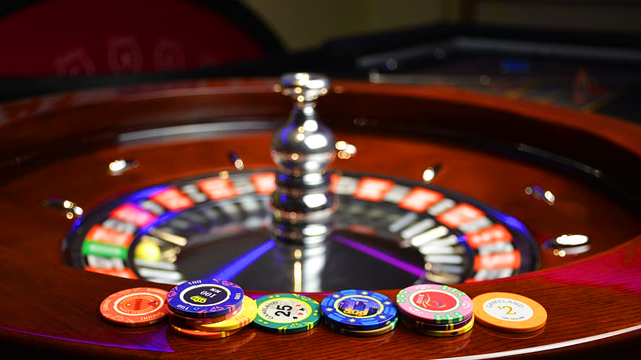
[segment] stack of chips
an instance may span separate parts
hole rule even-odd
[[[428,284],[410,286],[398,292],[396,300],[401,323],[408,328],[420,334],[438,337],[454,336],[463,334],[472,329],[474,322],[473,301],[465,293],[455,288],[444,285]]]
[[[197,339],[218,339],[227,337],[236,333],[254,320],[257,314],[256,302],[251,298],[245,295],[241,287],[231,282],[214,279],[204,279],[185,282],[175,287],[168,292],[166,310],[168,315],[171,328],[182,336]]]
[[[280,334],[293,334],[308,331],[315,327],[319,322],[321,317],[320,306],[316,301],[308,297],[302,295],[290,293],[266,295],[255,300],[258,308],[258,314],[254,322],[255,326],[265,331]]]
[[[398,320],[397,315],[397,310],[392,300],[382,294],[370,291],[349,289],[337,292],[324,298],[321,303],[321,310],[324,317],[325,324],[331,329],[344,335],[359,336],[375,336],[382,335],[391,331],[395,328]]]

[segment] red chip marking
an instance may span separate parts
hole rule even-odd
[[[193,201],[177,189],[172,187],[165,190],[150,198],[155,201],[164,207],[169,210],[175,211],[182,210],[192,207],[195,203]]]
[[[354,197],[366,200],[375,201],[381,201],[390,190],[391,190],[395,183],[391,181],[387,180],[380,179],[374,178],[362,178],[354,194]]]
[[[423,212],[433,205],[440,201],[443,197],[443,195],[437,192],[422,188],[414,188],[399,202],[398,206],[415,212]]]

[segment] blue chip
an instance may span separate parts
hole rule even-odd
[[[196,318],[208,318],[221,316],[232,312],[241,306],[244,295],[243,289],[239,286],[231,282],[215,279],[205,279],[201,280],[195,280],[183,283],[170,290],[167,296],[167,305],[177,314],[185,317]]]
[[[361,290],[350,289],[337,292],[324,298],[321,303],[321,310],[326,319],[337,326],[344,329],[351,330],[375,330],[386,326],[392,323],[397,317],[397,310],[392,300],[386,296],[376,292]]]

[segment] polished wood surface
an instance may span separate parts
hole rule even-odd
[[[475,356],[490,358],[501,356],[549,357],[592,354],[630,349],[641,337],[641,219],[631,206],[641,197],[638,187],[641,165],[641,127],[620,120],[551,106],[476,94],[456,89],[363,84],[354,82],[336,82],[333,93],[320,100],[318,109],[322,117],[337,133],[337,138],[355,144],[359,151],[353,159],[336,161],[332,168],[419,180],[424,168],[437,163],[443,164],[443,171],[433,183],[477,198],[525,222],[539,243],[567,232],[590,235],[592,249],[584,255],[563,258],[542,252],[541,270],[507,279],[456,285],[472,297],[488,291],[510,291],[535,299],[548,310],[548,325],[534,333],[517,335],[491,330],[477,323],[469,334],[445,339],[420,336],[400,326],[389,334],[371,338],[356,338],[336,334],[321,324],[308,333],[283,336],[268,334],[249,326],[228,339],[199,341],[179,337],[164,324],[138,329],[120,328],[103,322],[97,307],[106,296],[125,288],[148,285],[169,289],[173,286],[116,278],[63,266],[61,242],[72,224],[62,213],[42,206],[42,201],[51,196],[63,197],[89,209],[115,194],[194,175],[232,169],[227,154],[236,150],[250,168],[273,167],[269,156],[270,126],[285,119],[291,102],[273,90],[274,79],[235,79],[64,94],[1,105],[4,116],[0,123],[0,215],[3,223],[0,229],[0,342],[22,349],[89,358],[206,358],[213,354],[238,357],[372,358],[405,357],[436,358]],[[169,141],[125,142],[119,134],[161,127],[201,123],[237,123],[243,120],[266,125],[254,131],[229,132],[206,138],[173,138]],[[576,160],[595,173],[517,151],[520,144]],[[558,199],[553,207],[527,197],[523,189],[535,183],[552,190]],[[141,167],[120,176],[109,176],[106,164],[118,158],[137,159]],[[373,289],[395,298],[397,289]],[[309,294],[320,302],[324,294]]]

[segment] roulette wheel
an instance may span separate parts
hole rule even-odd
[[[382,84],[337,79],[330,85],[311,76],[323,85],[309,90],[275,78],[244,78],[174,82],[143,86],[75,91],[3,104],[0,189],[2,293],[0,300],[0,340],[19,352],[100,358],[191,358],[208,356],[337,358],[394,356],[430,358],[562,357],[612,353],[632,349],[641,332],[639,235],[641,127],[615,118],[549,105],[444,87]],[[307,332],[282,336],[247,327],[228,337],[205,342],[176,336],[163,322],[140,328],[119,328],[102,320],[98,307],[107,296],[127,288],[150,286],[168,290],[183,282],[208,275],[240,284],[249,296],[280,292],[298,292],[318,301],[334,291],[356,287],[375,290],[391,298],[407,285],[431,283],[453,285],[472,297],[491,292],[517,293],[540,302],[547,312],[547,324],[534,332],[512,334],[477,325],[461,336],[429,338],[400,326],[380,336],[357,338],[337,333],[321,325]],[[283,148],[283,143],[298,143],[297,151]]]

